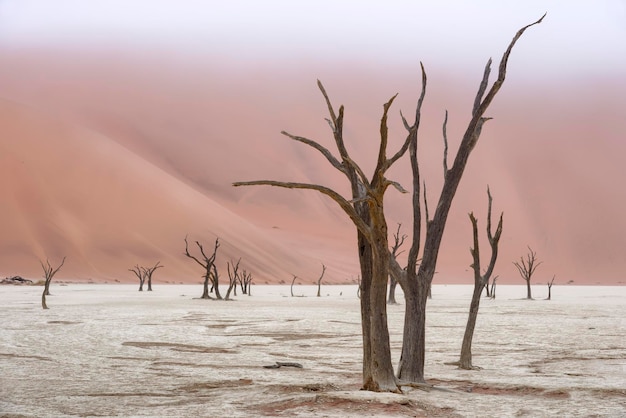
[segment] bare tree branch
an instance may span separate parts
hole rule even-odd
[[[236,182],[232,184],[235,187],[245,186],[264,185],[293,189],[302,189],[315,190],[330,197],[332,199],[341,207],[354,223],[362,234],[368,237],[371,237],[371,228],[358,215],[356,211],[350,203],[338,193],[331,189],[320,185],[304,183],[283,182],[268,180],[261,180],[257,181]]]
[[[330,164],[338,170],[345,174],[346,172],[345,168],[332,154],[329,150],[318,143],[312,140],[300,136],[296,136],[289,133],[285,131],[281,131],[281,135],[282,134],[296,141],[303,143],[312,147],[316,149],[326,157]]]

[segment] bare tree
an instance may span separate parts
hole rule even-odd
[[[448,150],[447,131],[448,113],[446,112],[443,124],[443,140],[444,144],[443,163],[444,182],[432,219],[429,215],[425,189],[422,195],[422,184],[417,156],[418,132],[421,115],[421,109],[426,87],[426,74],[422,71],[422,92],[417,104],[415,119],[412,125],[402,118],[410,138],[410,154],[413,183],[413,218],[412,245],[408,254],[407,268],[403,269],[395,259],[391,259],[391,273],[401,285],[405,296],[405,318],[402,349],[398,370],[398,378],[402,382],[424,384],[425,338],[426,304],[434,275],[440,247],[450,208],[470,156],[479,139],[483,126],[490,118],[484,116],[486,112],[505,80],[509,57],[516,42],[528,28],[541,22],[545,15],[538,20],[520,29],[510,42],[500,61],[497,79],[488,90],[492,59],[488,59],[473,105],[471,117],[461,140],[452,166],[448,167]],[[422,222],[425,227],[425,238],[419,270],[417,264],[418,255],[421,249]],[[422,213],[422,199],[424,203],[424,217]]]
[[[393,236],[394,241],[393,245],[391,249],[391,256],[395,261],[399,255],[405,251],[398,251],[404,242],[408,235],[404,234],[400,235],[401,224],[399,223],[396,231]],[[390,275],[389,280],[389,287],[387,303],[390,304],[397,304],[395,296],[395,292],[397,284],[398,283],[394,275]]]
[[[159,260],[154,266],[146,268],[144,267],[141,268],[144,276],[144,280],[148,279],[147,280],[147,284],[148,286],[147,291],[152,291],[152,276],[155,271],[159,268],[161,268],[165,266],[161,265]]]
[[[317,297],[321,297],[321,282],[326,270],[326,267],[323,263],[322,266],[322,272],[317,282],[318,289],[317,290]]]
[[[473,247],[471,251],[473,262],[471,266],[474,272],[474,289],[469,311],[469,315],[463,340],[462,345],[459,363],[459,368],[469,370],[474,369],[472,362],[471,346],[479,308],[481,294],[483,289],[488,282],[493,272],[497,258],[498,252],[498,244],[502,233],[503,221],[503,216],[502,212],[494,235],[492,232],[492,224],[491,220],[492,206],[492,197],[488,188],[488,200],[487,233],[488,239],[491,249],[491,257],[485,273],[481,275],[481,269],[477,220],[472,212],[469,215],[473,230]]]
[[[238,281],[240,281],[239,264],[240,266],[241,257],[235,264],[232,260],[227,263],[227,268],[229,279],[229,287],[225,296],[225,300],[230,300],[231,291],[235,290],[235,296],[236,294],[236,289]]]
[[[250,292],[252,281],[252,274],[243,269],[240,278],[240,283],[241,289],[243,294],[248,294],[248,296],[250,296]]]
[[[330,116],[327,120],[332,131],[336,146],[340,157],[336,158],[329,150],[313,140],[283,132],[287,137],[310,146],[320,152],[332,166],[345,175],[350,182],[352,197],[346,198],[333,190],[323,185],[265,180],[233,183],[234,186],[267,185],[286,188],[315,190],[333,199],[345,212],[357,228],[357,244],[362,277],[361,288],[361,311],[363,342],[363,389],[375,391],[398,391],[391,359],[386,307],[386,296],[389,267],[388,231],[384,211],[383,198],[388,187],[392,186],[404,193],[399,184],[386,178],[385,174],[392,165],[406,153],[409,145],[409,136],[398,151],[389,158],[387,154],[388,136],[387,115],[396,95],[383,105],[383,113],[380,124],[380,140],[378,156],[372,177],[368,178],[362,169],[350,156],[344,144],[343,133],[344,109],[342,105],[336,113],[322,84],[318,80],[318,85],[326,102]]]
[[[499,276],[495,276],[492,281],[492,283],[490,291],[490,297],[491,299],[495,299],[496,297],[496,283]]]
[[[62,261],[56,269],[52,267],[48,259],[47,258],[45,263],[40,260],[40,263],[44,271],[44,279],[45,277],[44,288],[42,294],[42,309],[49,309],[46,303],[46,296],[50,294],[49,289],[51,281],[54,276],[64,264],[66,257],[63,257]]]
[[[138,278],[140,285],[138,291],[143,291],[143,287],[145,279],[145,275],[141,267],[137,264],[133,268],[129,269],[128,270],[134,273],[137,278]]]
[[[504,82],[509,55],[514,45],[528,27],[541,22],[543,18],[519,30],[507,48],[500,63],[498,78],[487,92],[491,60],[486,65],[484,75],[474,102],[472,117],[461,142],[453,166],[448,170],[446,157],[444,153],[444,186],[433,218],[426,217],[427,232],[424,253],[418,274],[416,268],[421,229],[420,182],[417,160],[417,136],[421,109],[426,87],[426,75],[422,65],[422,92],[418,101],[415,123],[411,125],[401,116],[408,134],[401,148],[389,159],[387,155],[388,136],[387,115],[395,95],[384,106],[380,126],[380,143],[378,156],[372,177],[368,178],[358,164],[350,157],[343,140],[343,105],[336,114],[322,84],[317,82],[326,102],[331,117],[327,120],[331,128],[340,157],[336,158],[329,150],[313,140],[283,132],[289,138],[312,147],[321,153],[331,165],[346,176],[351,184],[352,198],[347,198],[323,185],[265,180],[233,183],[234,186],[266,185],[286,188],[315,190],[333,199],[345,212],[357,228],[357,243],[362,279],[360,288],[361,313],[363,340],[363,389],[375,391],[399,391],[398,383],[394,375],[390,352],[386,305],[388,275],[391,263],[407,299],[402,353],[398,374],[400,381],[423,382],[423,372],[426,299],[434,273],[439,249],[449,210],[470,154],[477,142],[484,123],[489,119],[483,115]],[[410,149],[413,174],[413,190],[414,216],[413,245],[409,253],[409,260],[406,272],[391,258],[388,243],[388,234],[383,202],[384,193],[390,185],[405,193],[401,186],[385,177],[388,169]]]
[[[210,299],[208,284],[211,282],[216,292],[216,297],[221,300],[221,296],[219,293],[217,270],[215,263],[217,251],[220,245],[219,242],[219,238],[216,239],[213,253],[209,257],[205,252],[203,246],[197,241],[195,241],[203,260],[203,262],[189,252],[187,237],[185,237],[185,255],[193,260],[198,264],[203,267],[204,271],[203,293],[200,299]]]
[[[552,286],[556,276],[554,275],[550,282],[547,283],[548,287],[548,295],[547,300],[551,300],[551,288]]]
[[[532,276],[537,268],[542,262],[538,261],[537,257],[537,253],[529,246],[528,247],[529,252],[528,252],[525,257],[520,257],[520,261],[513,262],[518,271],[522,278],[526,281],[527,287],[527,299],[532,299],[531,291],[531,287],[530,283]]]
[[[295,275],[293,275],[293,278],[290,289],[291,295],[291,297],[294,297],[293,288],[295,282],[297,278],[297,276]]]

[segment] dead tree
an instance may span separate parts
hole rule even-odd
[[[315,190],[333,199],[343,210],[353,222],[357,230],[357,245],[362,277],[361,288],[361,313],[363,340],[363,390],[398,392],[391,359],[386,307],[387,285],[389,270],[389,259],[388,234],[383,202],[384,195],[388,187],[392,186],[404,192],[399,184],[386,178],[385,174],[392,165],[406,153],[409,145],[409,136],[398,151],[389,158],[387,152],[388,138],[387,115],[396,95],[383,105],[383,113],[380,124],[380,139],[379,150],[373,174],[369,179],[360,166],[350,157],[344,144],[343,133],[344,109],[342,105],[336,113],[322,84],[318,80],[318,85],[324,97],[330,116],[328,120],[340,158],[335,157],[329,150],[313,140],[283,132],[287,137],[310,146],[320,152],[332,166],[345,175],[350,183],[352,195],[348,198],[327,187],[315,184],[286,182],[266,180],[234,183],[234,186],[266,185],[286,188]]]
[[[548,295],[547,300],[551,300],[551,288],[552,286],[556,276],[554,275],[550,282],[547,283],[548,287]]]
[[[154,266],[146,268],[144,267],[141,268],[144,276],[144,280],[147,280],[147,284],[148,286],[147,291],[152,291],[152,276],[155,271],[159,268],[163,267],[165,266],[161,265],[159,260]]]
[[[488,188],[487,192],[488,196],[487,232],[488,239],[491,249],[491,257],[485,273],[481,275],[481,269],[477,220],[472,212],[469,215],[473,230],[473,247],[471,251],[473,262],[471,266],[474,272],[474,289],[469,311],[469,315],[463,340],[462,345],[459,363],[459,368],[469,370],[474,369],[472,362],[471,346],[479,308],[481,294],[483,289],[489,281],[494,269],[498,253],[498,244],[502,233],[503,221],[503,216],[502,212],[494,235],[492,232],[492,223],[491,219],[492,207],[492,197]]]
[[[145,275],[143,270],[141,269],[143,268],[138,265],[130,269],[127,269],[132,272],[133,272],[138,279],[140,284],[138,291],[143,291],[143,287],[145,279]]]
[[[294,274],[290,289],[291,295],[291,297],[294,297],[293,288],[295,282],[297,278],[296,274],[295,276]]]
[[[394,243],[391,249],[391,256],[395,261],[399,255],[405,251],[398,251],[403,244],[408,235],[404,234],[400,235],[401,224],[399,223],[396,231],[393,236],[394,240]],[[397,284],[397,281],[393,275],[390,275],[389,280],[389,287],[387,303],[390,304],[397,304],[395,296],[395,292]]]
[[[52,266],[47,258],[45,263],[40,260],[40,263],[44,271],[44,279],[45,277],[44,288],[42,294],[42,309],[48,309],[46,302],[46,296],[50,294],[49,289],[51,281],[54,276],[64,264],[66,257],[63,257],[62,261],[59,266],[55,270]]]
[[[426,306],[429,291],[434,276],[440,247],[450,208],[470,156],[478,141],[484,124],[492,118],[484,116],[505,80],[509,57],[516,42],[528,28],[541,22],[545,15],[537,21],[520,29],[510,42],[500,61],[497,79],[488,90],[492,60],[488,59],[473,105],[470,121],[465,130],[452,165],[448,168],[447,111],[443,123],[443,169],[444,181],[433,217],[429,216],[425,189],[422,193],[422,183],[417,155],[418,135],[422,105],[426,87],[426,75],[422,68],[422,91],[418,101],[414,121],[411,126],[403,117],[404,125],[410,136],[410,156],[413,182],[412,197],[413,216],[412,245],[408,254],[407,268],[403,269],[395,260],[391,259],[391,272],[402,287],[405,297],[405,318],[402,349],[398,370],[398,377],[401,382],[424,383],[425,341]],[[425,238],[423,250],[421,248],[422,223],[425,227]],[[423,256],[417,269],[417,262],[420,249]],[[422,199],[424,203],[424,217],[422,213]]]
[[[527,285],[527,299],[532,299],[531,291],[531,287],[530,283],[532,276],[537,268],[542,262],[538,261],[536,252],[532,250],[531,246],[527,246],[529,251],[524,259],[523,255],[518,263],[518,261],[513,262],[519,273]]]
[[[235,264],[232,260],[227,263],[227,270],[229,278],[229,286],[224,300],[230,300],[231,291],[235,290],[235,296],[236,294],[236,290],[237,284],[240,279],[239,267],[241,259],[241,257]]]
[[[490,293],[490,299],[495,299],[496,297],[496,283],[499,276],[495,276],[492,281],[492,283]]]
[[[391,158],[387,157],[388,132],[387,125],[387,114],[395,96],[384,105],[380,126],[380,146],[375,168],[372,177],[368,178],[358,164],[350,157],[343,140],[343,105],[336,114],[321,83],[317,83],[324,96],[330,115],[329,122],[340,157],[336,158],[329,150],[313,140],[283,132],[287,137],[312,147],[321,153],[331,165],[347,177],[351,186],[352,196],[348,199],[329,188],[317,184],[299,183],[265,180],[234,183],[234,186],[266,185],[286,188],[315,190],[333,199],[345,212],[357,228],[357,245],[362,277],[361,290],[361,311],[363,342],[363,389],[375,391],[398,391],[398,383],[394,377],[390,351],[386,309],[387,285],[391,258],[388,243],[388,234],[383,202],[384,193],[390,185],[404,192],[400,185],[384,177],[389,168],[410,149],[413,174],[414,228],[413,235],[414,244],[409,253],[408,270],[405,274],[397,262],[396,278],[403,288],[407,300],[402,354],[399,370],[399,379],[411,382],[424,382],[423,374],[425,319],[425,308],[428,292],[434,273],[440,245],[449,210],[470,154],[477,142],[484,123],[489,119],[484,114],[504,82],[509,55],[514,45],[528,27],[541,22],[543,18],[519,30],[509,45],[501,61],[497,80],[487,92],[487,87],[491,64],[489,59],[475,100],[472,116],[459,147],[453,166],[449,170],[444,157],[444,186],[433,218],[426,220],[427,229],[424,253],[418,274],[416,267],[421,221],[419,173],[417,169],[417,134],[422,103],[425,93],[426,74],[422,65],[422,93],[418,101],[415,122],[411,127],[402,116],[408,135],[401,147]]]
[[[240,283],[241,289],[243,294],[248,294],[248,296],[250,296],[250,292],[252,281],[252,274],[243,269],[240,278]]]
[[[326,270],[326,267],[323,263],[322,266],[322,272],[317,282],[318,289],[317,290],[317,297],[321,297],[321,282]]]
[[[185,237],[185,255],[189,258],[193,260],[198,264],[203,267],[204,271],[203,293],[200,299],[211,299],[208,286],[210,281],[216,290],[216,298],[221,299],[219,292],[217,276],[217,270],[215,266],[216,255],[219,247],[219,238],[216,238],[214,249],[213,253],[209,257],[205,252],[203,246],[197,241],[195,241],[198,248],[199,248],[203,261],[200,260],[189,252],[187,237]]]

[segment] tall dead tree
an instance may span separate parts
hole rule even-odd
[[[56,269],[52,267],[48,259],[47,258],[45,263],[40,260],[40,263],[44,271],[44,279],[45,279],[43,292],[42,293],[42,309],[48,309],[46,302],[46,296],[50,294],[49,289],[51,281],[54,276],[64,264],[66,257],[63,257],[62,261]]]
[[[405,296],[405,317],[402,350],[398,370],[398,377],[401,382],[424,383],[425,337],[426,305],[435,270],[440,247],[450,208],[470,156],[479,139],[483,126],[490,118],[485,117],[485,113],[503,84],[505,80],[509,56],[516,42],[528,28],[541,22],[545,15],[538,20],[520,29],[510,42],[500,61],[497,80],[488,89],[492,60],[488,59],[473,105],[471,117],[461,140],[452,166],[448,167],[448,152],[447,129],[448,115],[447,110],[443,124],[443,140],[444,144],[443,161],[444,181],[434,215],[430,219],[425,192],[422,196],[422,184],[417,156],[418,142],[418,131],[426,85],[426,74],[422,71],[422,92],[418,101],[414,121],[411,126],[403,117],[404,125],[410,136],[410,155],[413,183],[412,198],[413,212],[412,246],[409,251],[406,270],[402,268],[396,261],[392,259],[390,272],[401,285]],[[425,227],[425,238],[421,261],[418,270],[417,262],[421,244],[422,223]],[[424,218],[422,214],[422,197],[424,201]]]
[[[526,283],[527,287],[527,299],[532,299],[531,288],[530,284],[532,276],[537,268],[542,262],[538,261],[537,257],[537,253],[529,246],[527,247],[529,251],[525,256],[520,257],[520,261],[513,262],[518,271],[520,275]]]
[[[404,234],[400,235],[401,224],[398,224],[397,231],[393,234],[394,243],[391,249],[391,256],[395,261],[399,255],[405,251],[398,251],[404,242],[408,235]],[[394,275],[390,275],[389,280],[389,286],[387,304],[397,304],[395,296],[396,287],[398,283]]]
[[[392,165],[406,153],[409,145],[409,136],[398,151],[389,158],[387,153],[388,139],[387,114],[396,96],[383,105],[383,113],[380,124],[380,145],[373,174],[370,179],[359,166],[349,155],[344,143],[343,134],[344,107],[340,105],[339,112],[335,111],[322,84],[318,80],[318,85],[325,99],[330,116],[328,120],[340,158],[335,157],[329,150],[313,140],[283,132],[287,137],[310,146],[320,152],[332,166],[345,175],[350,183],[352,196],[348,198],[323,185],[265,180],[233,183],[234,186],[266,185],[294,189],[315,190],[333,199],[343,210],[353,222],[357,230],[357,243],[362,279],[360,288],[361,313],[363,340],[363,389],[374,391],[398,391],[391,359],[386,307],[387,285],[389,270],[389,254],[387,225],[384,212],[383,198],[388,187],[393,186],[402,192],[405,192],[399,184],[386,178],[385,174]]]
[[[420,114],[426,86],[426,75],[422,65],[422,93],[418,101],[415,123],[411,125],[402,117],[408,135],[400,149],[391,158],[387,157],[388,132],[387,125],[387,114],[395,96],[384,105],[380,126],[380,145],[375,169],[370,179],[349,155],[343,140],[343,105],[336,113],[322,85],[318,80],[318,85],[324,96],[330,115],[329,122],[340,157],[336,158],[329,150],[313,140],[283,132],[289,138],[313,147],[325,157],[329,163],[348,178],[352,193],[351,198],[345,198],[330,188],[315,184],[263,180],[233,183],[234,186],[266,185],[286,188],[315,190],[333,199],[345,212],[357,228],[357,244],[362,278],[360,293],[363,342],[363,389],[375,391],[398,391],[398,383],[394,376],[390,353],[386,306],[386,294],[390,263],[387,229],[383,201],[385,191],[391,185],[404,192],[399,185],[385,177],[387,170],[410,149],[413,178],[414,226],[413,233],[413,245],[409,253],[409,261],[405,274],[397,262],[393,262],[396,278],[403,288],[407,300],[402,353],[399,369],[399,379],[411,382],[423,382],[423,368],[425,337],[425,309],[428,292],[435,271],[435,267],[443,232],[451,204],[471,152],[478,141],[483,124],[489,119],[483,115],[504,82],[509,55],[515,43],[528,27],[541,22],[543,18],[519,30],[509,45],[501,61],[497,80],[487,92],[491,60],[487,64],[483,78],[475,99],[472,117],[461,142],[453,166],[449,169],[444,155],[444,185],[433,219],[426,219],[426,238],[422,261],[418,273],[416,269],[421,229],[420,182],[417,160],[417,136]]]
[[[203,268],[204,272],[203,293],[200,299],[210,299],[208,283],[212,283],[216,292],[216,298],[221,299],[219,292],[217,276],[217,270],[215,266],[216,255],[219,247],[219,238],[216,239],[213,253],[209,257],[205,252],[202,244],[197,241],[195,241],[202,257],[203,261],[189,253],[187,237],[185,237],[185,255],[189,258],[193,260]]]
[[[138,291],[143,291],[143,287],[145,279],[145,275],[144,272],[141,267],[137,264],[133,268],[129,269],[128,270],[134,273],[137,278],[138,278],[140,285]]]
[[[555,277],[554,275],[550,282],[547,283],[548,287],[548,295],[547,300],[551,300],[551,288],[555,279],[556,275]]]
[[[323,263],[322,265],[322,272],[317,282],[318,289],[317,290],[317,297],[321,297],[321,282],[325,273],[326,269],[326,267]]]
[[[487,236],[491,249],[491,255],[489,264],[484,274],[481,274],[481,269],[477,219],[472,212],[468,215],[472,224],[473,234],[473,248],[471,248],[471,252],[473,259],[472,267],[474,274],[474,289],[470,306],[469,314],[465,332],[463,339],[459,363],[459,368],[469,370],[473,369],[471,348],[479,307],[482,290],[489,281],[494,269],[498,254],[498,244],[502,233],[503,221],[503,214],[501,213],[495,233],[492,233],[492,223],[491,219],[492,207],[492,197],[488,188]]]
[[[155,271],[159,268],[161,268],[165,266],[161,265],[159,260],[154,266],[146,268],[144,267],[141,268],[144,276],[144,280],[147,280],[147,287],[148,285],[147,291],[152,291],[152,276]]]

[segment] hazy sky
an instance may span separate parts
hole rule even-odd
[[[339,57],[361,59],[365,61],[394,59],[394,63],[423,61],[438,66],[455,64],[462,60],[466,64],[482,63],[491,55],[498,59],[504,47],[516,29],[548,12],[547,22],[529,33],[516,51],[519,68],[539,68],[542,74],[569,76],[592,73],[623,73],[626,69],[626,2],[619,0],[586,1],[582,0],[472,1],[455,0],[435,1],[335,1],[331,0],[301,1],[255,1],[77,0],[5,0],[0,3],[0,43],[13,48],[58,44],[109,44],[141,46],[147,48],[169,48],[179,51],[216,50],[237,61],[254,59],[260,65],[282,64],[287,61],[315,57],[320,60],[333,60]]]

